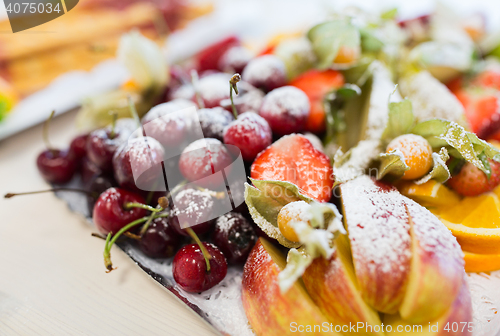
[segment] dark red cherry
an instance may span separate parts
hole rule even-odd
[[[84,134],[76,137],[71,141],[69,149],[69,154],[73,157],[74,157],[77,163],[80,164],[85,156],[86,156],[86,144],[88,136],[88,134]]]
[[[196,182],[197,185],[213,190],[217,190],[225,187],[222,174],[218,172],[224,169],[225,174],[230,174],[230,165],[232,162],[232,158],[227,148],[219,140],[210,138],[200,139],[195,141],[185,148],[180,157],[179,164],[180,173],[190,182]]]
[[[190,188],[186,188],[175,194],[172,200],[172,209],[169,218],[169,224],[180,234],[186,236],[190,235],[183,229],[187,226],[192,228],[197,235],[202,235],[210,231],[213,226],[213,214],[215,203],[213,198],[209,193],[195,189]],[[184,228],[181,228],[181,223],[183,224]]]
[[[87,201],[89,212],[89,214],[92,214],[95,203],[100,195],[106,190],[116,186],[116,182],[111,178],[104,176],[94,176],[88,183],[84,184],[88,186],[86,189],[90,193],[87,197]]]
[[[141,235],[141,239],[139,245],[142,251],[148,256],[154,258],[165,258],[172,257],[182,242],[182,238],[168,223],[168,218],[155,218],[146,231]]]
[[[203,243],[211,257],[209,260],[210,266],[210,271],[207,271],[207,265],[201,250],[197,244],[193,244],[187,245],[180,249],[176,254],[173,261],[173,277],[177,284],[185,291],[195,293],[207,290],[219,283],[224,279],[227,273],[227,262],[223,254],[217,247],[212,244],[207,243]]]
[[[68,153],[70,152],[64,150],[48,149],[39,154],[37,158],[37,167],[44,180],[50,183],[61,184],[69,182],[72,178],[76,170],[77,165],[75,159]]]
[[[237,110],[238,114],[242,114],[246,112],[258,112],[263,102],[264,94],[261,90],[256,89],[247,84],[248,90],[240,90],[238,95],[233,97],[234,104]],[[231,112],[232,112],[232,107],[230,99],[226,99],[221,101],[221,106]],[[239,85],[241,82],[237,84]]]
[[[241,115],[228,126],[224,129],[224,144],[233,145],[239,148],[244,160],[250,162],[254,160],[258,154],[272,143],[272,131],[267,121],[256,113],[248,112]]]
[[[265,97],[259,112],[260,116],[267,120],[274,134],[280,135],[280,136],[302,131],[303,130],[310,113],[310,104],[307,95],[299,89],[292,86],[283,86],[285,87],[278,88],[268,93]]]
[[[194,103],[185,99],[176,99],[166,103],[160,104],[152,108],[142,119],[144,134],[157,140],[166,148],[178,148],[186,138],[191,127],[192,121],[186,115],[185,109],[195,107]]]
[[[148,136],[142,137],[143,136],[129,140],[122,144],[115,152],[113,159],[114,176],[120,187],[130,190],[138,191],[141,190],[155,190],[155,185],[159,182],[163,183],[163,173],[161,163],[164,159],[164,150],[161,144],[156,140]]]
[[[241,263],[245,262],[248,255],[256,242],[257,236],[251,223],[239,213],[231,212],[219,217],[216,221],[214,233],[213,233],[212,238],[214,243],[223,253],[229,263]]]
[[[219,61],[218,66],[218,70],[232,74],[237,73],[242,73],[245,67],[253,57],[249,50],[243,47],[239,46],[235,46],[228,49],[222,56]]]
[[[82,177],[82,181],[85,185],[91,181],[94,178],[103,174],[102,170],[101,170],[91,161],[86,157],[84,157],[82,161],[81,172]]]
[[[95,130],[89,134],[86,145],[87,153],[87,157],[100,169],[105,172],[112,172],[112,160],[114,153],[118,147],[128,139],[137,128],[136,122],[132,118],[118,119],[116,124],[113,130],[112,130],[111,126],[104,128]]]
[[[198,110],[198,116],[200,124],[203,134],[205,138],[214,138],[222,141],[224,128],[230,124],[234,119],[233,115],[228,111],[221,107],[215,107],[213,108],[207,108]]]
[[[93,221],[99,231],[104,234],[115,233],[123,227],[131,222],[147,215],[147,211],[141,208],[134,207],[129,209],[125,208],[127,203],[138,203],[145,204],[144,198],[132,192],[117,188],[110,188],[101,194],[94,205],[93,214]]]
[[[196,58],[198,61],[198,71],[201,72],[208,70],[213,70],[217,69],[220,59],[227,50],[232,47],[240,44],[239,39],[235,36],[230,36],[218,42],[211,45],[197,54]]]
[[[245,68],[242,74],[242,79],[252,85],[267,92],[282,86],[286,84],[287,80],[285,65],[279,58],[273,55],[263,55],[265,56],[260,56],[250,61]]]
[[[220,106],[220,102],[225,99],[229,99],[229,81],[231,77],[229,74],[223,73],[214,73],[205,76],[199,79],[198,84],[196,88],[203,103],[205,108],[210,108]],[[195,102],[197,102],[198,97],[194,97]]]

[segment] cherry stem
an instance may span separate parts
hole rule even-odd
[[[131,95],[128,95],[128,102],[130,111],[132,116],[136,122],[138,127],[141,128],[142,128],[142,123],[141,125],[140,119]]]
[[[91,233],[91,236],[94,237],[99,238],[103,240],[107,240],[105,239],[107,238],[98,233],[93,233],[95,232]]]
[[[141,237],[138,235],[134,234],[130,232],[127,232],[123,233],[123,235],[129,238],[136,240],[141,240]]]
[[[210,272],[210,264],[209,260],[213,258],[212,257],[207,250],[195,232],[189,227],[185,228],[185,229],[190,236],[197,244],[200,248],[205,260],[207,269],[207,272]]]
[[[163,211],[167,206],[168,208],[168,199],[165,197],[160,197],[158,200],[158,204],[156,209],[159,211]],[[149,218],[142,228],[141,227],[140,236],[141,236],[145,233],[153,219],[156,214],[156,212],[152,212]]]
[[[125,209],[139,208],[150,211],[154,213],[156,213],[162,210],[161,208],[161,210],[145,204],[134,202],[129,202],[124,204]]]
[[[110,139],[114,139],[116,135],[115,129],[116,125],[117,118],[118,116],[116,112],[113,112],[112,115],[112,117],[111,132],[109,136]]]
[[[236,120],[238,116],[237,110],[234,103],[233,96],[233,89],[237,96],[239,94],[237,86],[237,84],[241,79],[241,78],[240,74],[237,73],[233,75],[229,81],[230,85],[230,98],[232,109],[233,114]]]
[[[112,233],[108,233],[103,254],[104,259],[104,263],[108,273],[113,270],[110,253],[111,248],[119,237],[127,231],[136,226],[147,221],[149,219],[149,215],[148,217],[143,217],[136,220],[126,225],[119,230],[116,234],[112,235]],[[168,213],[160,214],[155,217],[157,218],[164,217],[168,217]]]
[[[194,69],[190,71],[191,77],[191,79],[192,85],[194,89],[198,105],[200,109],[205,108],[205,106],[202,98],[201,97],[198,87],[199,76],[197,71]]]
[[[67,188],[62,187],[60,188],[56,188],[44,190],[28,192],[16,193],[8,193],[3,196],[7,199],[15,196],[35,194],[52,192],[65,191],[77,192],[86,194],[92,197],[96,197],[96,193],[94,193],[87,191],[83,189]]]
[[[52,119],[55,113],[55,110],[53,110],[46,121],[45,122],[43,126],[43,139],[47,149],[52,151],[53,149],[49,141],[48,130],[50,122]]]

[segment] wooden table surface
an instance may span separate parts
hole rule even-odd
[[[219,335],[214,329],[137,267],[126,255],[116,248],[112,250],[113,262],[119,268],[109,274],[105,273],[102,259],[103,241],[90,236],[92,229],[83,219],[69,210],[64,202],[58,199],[52,194],[41,194],[0,200],[0,335]],[[44,189],[48,186],[39,175],[35,163],[36,157],[44,148],[40,125],[0,142],[0,193],[30,191]],[[50,133],[51,142],[54,146],[67,147],[70,141],[77,133],[74,127],[75,111],[56,118],[51,122]]]

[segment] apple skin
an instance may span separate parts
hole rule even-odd
[[[438,218],[417,203],[403,196],[405,200],[410,222],[410,233],[412,237],[412,258],[410,274],[405,296],[399,311],[402,318],[409,322],[418,324],[437,319],[445,313],[453,303],[463,285],[465,272],[463,254],[459,245],[451,233],[441,222]]]
[[[279,336],[291,334],[301,336],[300,332],[292,332],[291,326],[293,322],[304,326],[325,325],[330,323],[314,303],[298,280],[286,293],[281,293],[278,283],[278,275],[285,266],[286,262],[284,257],[271,243],[260,237],[250,254],[244,267],[242,285],[242,302],[247,317],[253,330],[256,335]],[[304,331],[303,335],[340,335],[334,332],[308,333]]]
[[[411,261],[411,237],[409,232],[410,228],[402,197],[396,188],[366,176],[362,176],[340,185],[344,220],[349,234],[355,271],[359,290],[365,302],[378,311],[389,314],[397,313],[405,295]]]
[[[399,314],[391,315],[385,315],[384,319],[384,323],[386,326],[386,334],[389,335],[394,334],[406,336],[472,336],[472,325],[473,319],[472,304],[469,289],[464,279],[462,286],[452,305],[444,315],[430,323],[430,325],[434,326],[438,323],[438,332],[429,331],[429,322],[422,323],[422,331],[420,332],[416,330],[413,332],[397,332],[397,327],[399,326],[416,325],[402,320]],[[449,332],[444,329],[449,322],[450,329],[452,329],[452,323],[458,323],[458,331],[454,332],[451,330]],[[392,325],[392,333],[387,331],[387,325]]]
[[[366,325],[381,325],[379,314],[365,303],[358,290],[347,239],[345,236],[339,236],[336,241],[336,250],[330,259],[318,258],[307,268],[303,276],[303,280],[307,290],[314,302],[318,305],[325,316],[336,325],[343,326],[362,322]],[[366,334],[370,336],[384,336],[383,332],[375,332]]]

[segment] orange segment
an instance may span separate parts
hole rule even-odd
[[[493,271],[500,270],[500,254],[476,254],[464,251],[465,269],[466,272],[477,272],[475,273],[484,272],[489,272]]]
[[[460,197],[455,192],[444,185],[433,180],[429,180],[428,182],[418,185],[411,181],[403,181],[397,185],[400,193],[414,200],[424,206],[448,207],[452,207],[460,202]]]
[[[483,201],[462,221],[462,225],[472,228],[489,228],[491,229],[500,228],[500,203],[497,196],[493,193],[489,193]]]
[[[467,197],[465,198],[453,207],[441,207],[437,212],[441,218],[449,222],[454,223],[462,223],[463,220],[482,203],[489,195],[486,194],[475,197]]]

